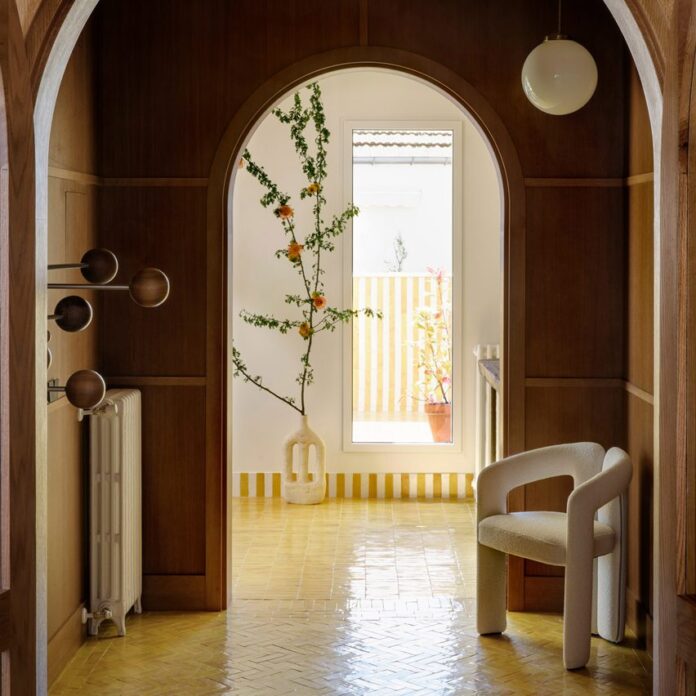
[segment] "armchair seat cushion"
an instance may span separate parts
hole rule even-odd
[[[539,511],[528,511],[494,515],[480,521],[478,527],[478,539],[479,543],[505,553],[552,565],[563,566],[566,562],[566,549],[567,515],[561,512]],[[594,541],[593,556],[597,557],[610,553],[615,547],[615,534],[612,528],[605,524],[594,521]]]

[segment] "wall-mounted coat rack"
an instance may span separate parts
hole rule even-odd
[[[108,249],[91,249],[84,253],[79,263],[49,264],[48,270],[79,269],[87,283],[48,283],[48,289],[66,289],[116,291],[127,291],[134,302],[143,307],[150,308],[163,304],[169,296],[170,284],[166,275],[159,269],[147,267],[137,272],[128,285],[108,284],[115,278],[119,267],[117,257]],[[103,377],[93,370],[79,370],[70,376],[64,387],[50,382],[47,388],[49,400],[53,393],[64,393],[72,405],[83,411],[93,409],[101,403],[106,393],[106,386]],[[72,333],[82,331],[91,323],[93,316],[92,307],[88,301],[76,295],[69,295],[58,302],[53,313],[48,316],[61,330]],[[47,366],[51,366],[52,358],[51,349],[47,349]],[[47,338],[50,342],[50,331]]]
[[[49,393],[64,392],[71,404],[81,409],[92,409],[104,399],[106,392],[106,385],[104,379],[98,372],[88,369],[75,371],[68,379],[65,386],[49,385],[48,388]]]

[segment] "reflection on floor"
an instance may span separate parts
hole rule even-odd
[[[594,638],[588,669],[570,673],[561,666],[561,617],[547,615],[511,614],[505,636],[481,638],[476,635],[473,618],[474,566],[473,506],[468,502],[430,501],[335,500],[313,507],[288,506],[276,499],[235,499],[233,506],[233,603],[229,612],[216,614],[146,614],[129,618],[127,638],[117,638],[111,630],[85,644],[52,689],[51,694],[268,694],[383,695],[535,694],[648,694],[650,679],[644,654],[627,644],[619,647]]]

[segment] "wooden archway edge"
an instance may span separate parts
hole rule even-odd
[[[507,129],[499,116],[481,94],[458,74],[436,62],[417,54],[390,48],[359,46],[330,51],[312,56],[293,64],[266,81],[239,108],[220,140],[208,178],[207,219],[207,316],[218,318],[208,324],[207,363],[209,367],[208,413],[221,413],[221,418],[208,420],[207,442],[218,442],[223,453],[221,470],[212,453],[208,452],[206,488],[211,497],[205,502],[219,508],[220,521],[230,517],[224,513],[226,496],[220,497],[231,477],[227,469],[228,455],[227,434],[230,430],[231,386],[226,369],[226,357],[229,345],[227,270],[229,221],[228,216],[229,192],[238,169],[235,165],[247,140],[258,121],[266,115],[271,107],[294,88],[317,77],[342,70],[367,67],[390,70],[419,79],[450,98],[475,121],[497,164],[502,192],[503,306],[501,352],[504,418],[503,447],[506,454],[524,450],[525,364],[525,189],[519,157]],[[214,532],[206,545],[208,558],[226,559],[229,549],[223,534],[218,540]],[[521,566],[508,575],[511,586],[521,582]],[[515,509],[521,509],[523,501],[519,498],[510,502]],[[224,589],[224,576],[219,582]]]
[[[503,320],[503,344],[514,349],[503,355],[506,417],[505,449],[511,453],[524,447],[524,287],[525,215],[525,192],[522,171],[516,148],[502,120],[481,94],[458,74],[436,62],[416,54],[396,49],[369,46],[357,46],[318,54],[293,64],[264,83],[239,108],[222,137],[209,174],[208,203],[208,224],[209,252],[219,244],[225,249],[228,226],[227,213],[229,191],[237,171],[236,162],[255,125],[288,92],[300,85],[320,76],[346,69],[371,67],[391,70],[422,80],[450,98],[472,117],[489,147],[498,167],[504,201],[503,228],[505,309]],[[225,268],[216,268],[214,273],[209,273],[209,291],[219,284]],[[224,260],[224,253],[209,258]]]

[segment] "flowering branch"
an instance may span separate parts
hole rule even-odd
[[[306,344],[300,359],[301,369],[296,379],[300,392],[298,406],[294,398],[282,396],[263,385],[261,376],[251,376],[236,347],[232,352],[233,374],[255,385],[304,415],[306,411],[306,389],[313,383],[314,375],[311,358],[315,334],[325,331],[334,332],[339,324],[346,323],[361,313],[369,317],[382,318],[381,313],[370,309],[341,309],[329,306],[324,291],[322,261],[322,252],[330,253],[335,250],[334,240],[346,230],[349,223],[360,211],[351,204],[326,225],[322,214],[327,201],[322,193],[327,175],[327,147],[330,137],[318,84],[314,83],[306,88],[310,91],[309,106],[304,105],[299,93],[295,93],[292,105],[288,111],[277,108],[273,112],[280,122],[289,126],[291,139],[308,183],[299,193],[300,199],[312,198],[313,230],[300,241],[297,235],[291,197],[280,189],[261,166],[254,161],[248,150],[243,153],[242,162],[247,170],[265,190],[259,201],[264,208],[272,207],[274,214],[279,220],[288,245],[275,251],[276,258],[290,262],[301,278],[302,290],[297,294],[286,294],[284,300],[287,305],[296,307],[300,312],[300,318],[280,319],[270,315],[241,310],[240,318],[251,326],[276,330],[284,335],[295,328]],[[310,126],[313,130],[312,146],[307,140],[306,132]]]

